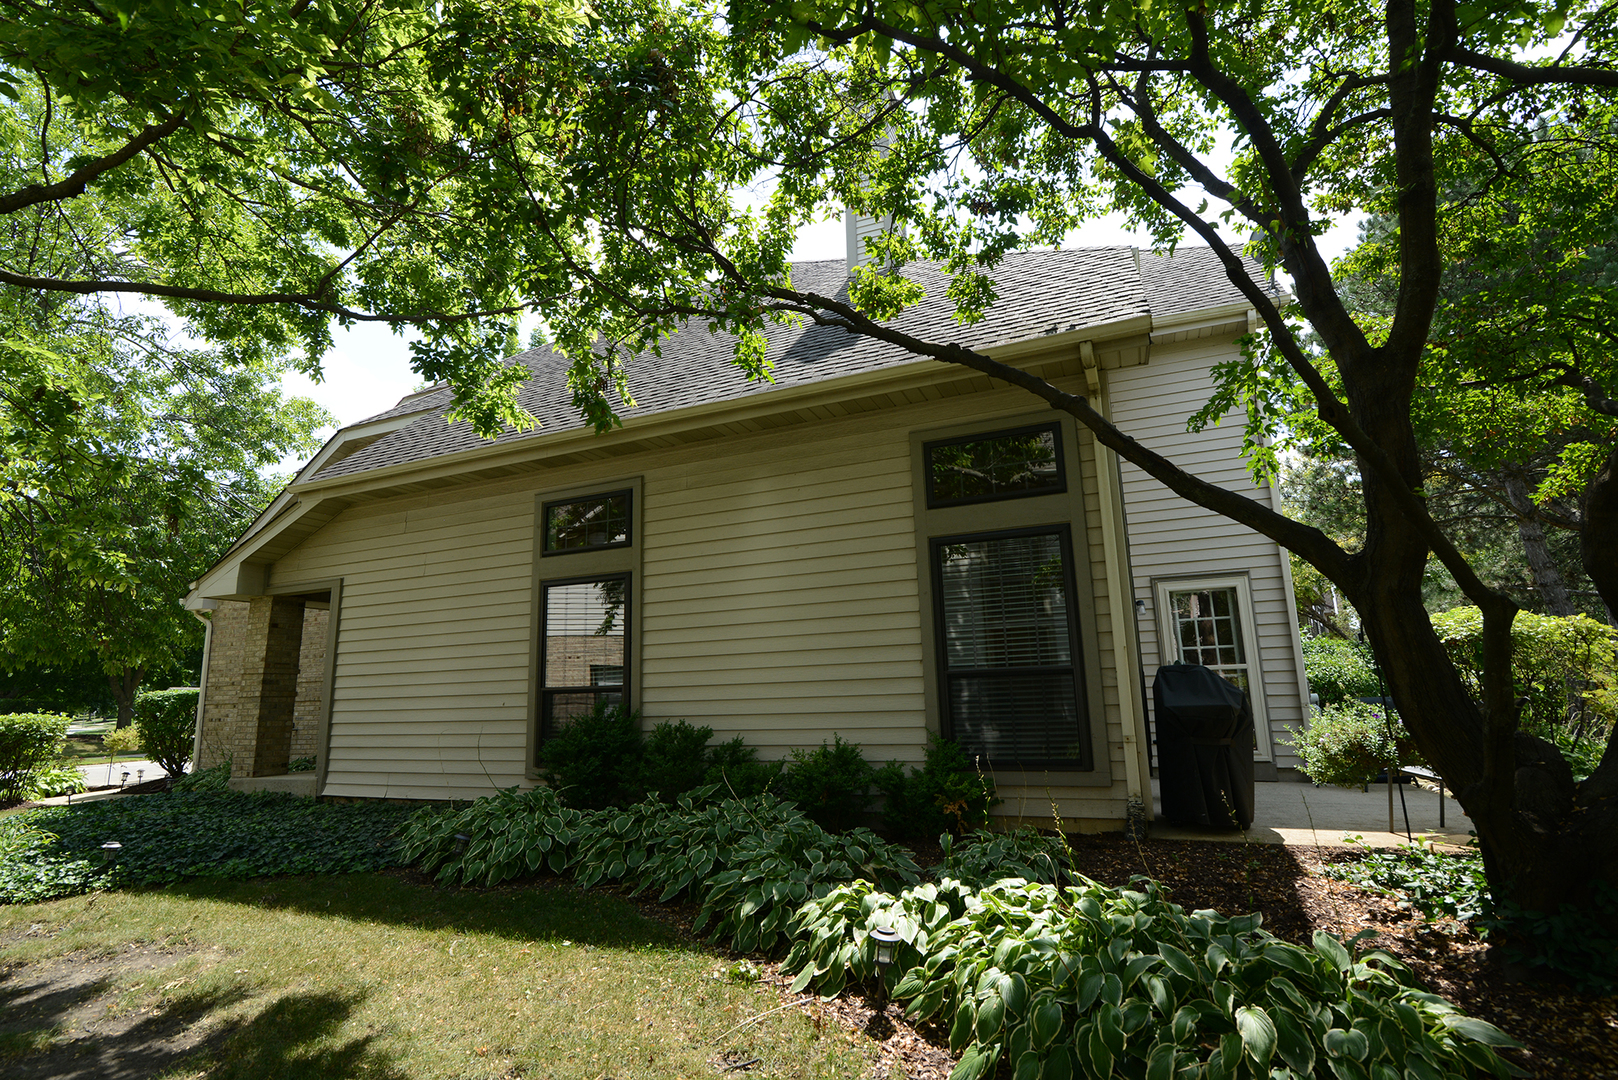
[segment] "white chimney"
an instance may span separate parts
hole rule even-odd
[[[893,215],[877,218],[857,213],[851,209],[845,208],[846,252],[846,270],[851,275],[855,267],[867,261],[870,257],[866,249],[865,240],[892,231],[894,227]]]

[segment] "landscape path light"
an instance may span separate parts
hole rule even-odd
[[[458,856],[464,856],[468,848],[471,837],[464,833],[458,833],[454,835],[454,853]]]
[[[103,860],[109,869],[114,865],[121,854],[122,846],[120,842],[114,841],[108,841],[101,845]]]
[[[870,936],[876,944],[876,961],[878,968],[878,986],[879,1000],[884,1008],[886,1004],[886,973],[894,958],[894,947],[901,940],[898,932],[890,927],[884,926],[872,929]]]

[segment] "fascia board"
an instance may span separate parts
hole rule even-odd
[[[259,595],[267,581],[268,563],[252,558],[274,539],[322,505],[322,499],[300,498],[296,505],[274,522],[243,541],[197,580],[183,603],[190,608],[193,600],[237,599],[243,596]]]
[[[300,479],[316,474],[341,448],[357,438],[384,435],[403,428],[431,410],[423,409],[373,422],[364,422],[340,429],[332,435],[316,454],[294,476],[292,481],[251,521],[223,557],[228,558],[285,510],[295,497],[294,489]]]
[[[609,440],[633,441],[743,420],[788,408],[803,409],[859,397],[981,375],[971,369],[929,358],[732,400],[702,404],[636,418],[626,418],[621,428],[599,437],[589,428],[572,428],[549,437],[500,446],[492,444],[422,460],[381,467],[365,472],[293,484],[292,490],[301,495],[351,494],[371,488],[390,486],[405,479],[424,480],[453,475],[473,467],[490,469],[505,462],[532,461],[572,452],[580,446],[602,447]],[[1021,367],[1037,359],[1050,359],[1074,353],[1080,340],[1108,340],[1139,334],[1150,327],[1149,317],[1138,317],[985,348],[985,355]]]
[[[1077,349],[1082,341],[1100,342],[1133,336],[1150,330],[1153,324],[1150,315],[1139,315],[1120,320],[1083,327],[980,349],[985,354],[996,360],[1018,366],[1032,359],[1049,359],[1054,354],[1068,354]]]

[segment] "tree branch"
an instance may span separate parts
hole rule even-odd
[[[12,213],[38,203],[60,201],[77,197],[85,193],[89,184],[106,173],[122,165],[150,146],[178,130],[184,122],[184,113],[176,113],[160,124],[149,125],[117,151],[86,164],[64,179],[53,184],[34,184],[0,197],[0,215]]]
[[[125,293],[192,301],[248,306],[286,305],[321,312],[357,322],[376,322],[394,324],[434,324],[466,322],[494,316],[518,314],[531,308],[531,303],[491,309],[456,313],[436,312],[421,312],[410,314],[393,314],[364,312],[320,299],[314,295],[294,293],[235,293],[209,289],[117,280],[71,280],[23,275],[0,268],[0,282],[22,288],[82,295],[106,293]]]
[[[1497,75],[1519,86],[1538,85],[1559,85],[1605,87],[1618,87],[1618,69],[1581,66],[1565,67],[1558,63],[1542,66],[1525,64],[1503,59],[1457,46],[1448,51],[1446,59],[1457,65]]]

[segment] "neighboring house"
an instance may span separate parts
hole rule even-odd
[[[1150,807],[1149,687],[1156,665],[1185,658],[1208,664],[1256,689],[1261,778],[1297,764],[1275,736],[1302,720],[1305,697],[1287,562],[1274,543],[1181,499],[1115,458],[1069,417],[983,376],[825,327],[776,331],[771,340],[774,383],[747,382],[731,362],[731,341],[693,325],[635,364],[622,429],[596,436],[571,408],[563,358],[540,348],[514,358],[534,372],[521,397],[543,426],[485,441],[442,417],[450,392],[435,387],[336,434],[186,600],[212,613],[197,741],[201,765],[231,756],[239,783],[359,797],[459,799],[534,780],[534,753],[548,731],[602,698],[628,701],[649,723],[682,718],[746,740],[768,759],[842,735],[873,760],[921,761],[929,731],[957,739],[995,775],[1007,814],[1049,820],[1052,798],[1073,828],[1119,828],[1133,799]],[[1185,422],[1210,396],[1210,370],[1249,328],[1249,309],[1206,248],[1161,257],[1117,247],[1015,254],[995,274],[1000,299],[982,323],[957,327],[939,277],[918,271],[929,297],[895,321],[901,329],[962,341],[1089,397],[1136,437],[1202,475],[1275,504],[1272,490],[1253,488],[1240,458],[1241,416],[1192,435]],[[846,264],[798,264],[795,283],[833,294],[846,283]],[[317,757],[317,771],[275,778],[304,755]]]

